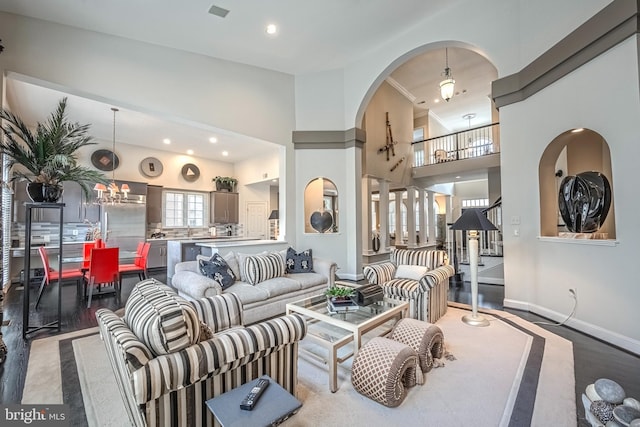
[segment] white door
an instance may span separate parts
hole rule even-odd
[[[255,201],[246,203],[246,237],[262,239],[268,239],[267,233],[268,229],[268,221],[267,202]]]

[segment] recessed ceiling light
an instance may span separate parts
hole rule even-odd
[[[457,176],[454,178],[459,179],[461,178],[461,176]]]
[[[210,140],[209,141],[212,143],[216,143],[218,141],[216,137],[212,137],[208,139]]]
[[[576,128],[578,129],[574,129],[570,132],[575,133],[581,132],[585,129],[583,128]]]
[[[439,103],[440,101],[438,98],[434,99],[433,103],[434,102],[435,103]]]
[[[194,153],[195,152],[191,149],[188,149],[187,152],[188,155],[193,155]]]
[[[163,143],[168,145],[169,143],[170,145],[171,141],[169,138],[165,138],[164,140],[163,138]]]
[[[268,24],[266,28],[266,33],[270,35],[275,35],[277,32],[277,26],[274,24]]]
[[[228,156],[229,155],[228,151],[223,151],[222,154],[224,156]]]

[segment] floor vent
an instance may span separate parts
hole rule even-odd
[[[208,12],[211,14],[215,15],[222,18],[225,18],[229,12],[229,10],[223,8],[215,5],[212,5],[209,10]]]

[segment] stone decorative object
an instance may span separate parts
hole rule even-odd
[[[613,408],[613,415],[617,421],[625,426],[629,426],[631,422],[637,419],[640,419],[640,411],[630,407],[622,405]]]
[[[595,381],[594,385],[596,393],[605,401],[614,404],[621,404],[626,396],[624,389],[618,384],[614,381],[606,378],[602,378]]]
[[[626,397],[625,391],[619,384],[612,380],[604,378],[600,378],[595,383],[587,386],[585,391],[582,395],[582,402],[585,409],[585,415],[586,419],[592,427],[640,427],[640,401],[630,397]]]
[[[592,402],[590,406],[590,412],[595,415],[600,422],[605,423],[614,419],[614,405],[608,402],[602,400],[598,400]]]
[[[313,229],[314,229],[320,233],[323,233],[331,229],[333,222],[333,217],[330,212],[326,211],[322,212],[317,211],[313,212],[310,218],[310,223]]]
[[[628,397],[623,400],[623,405],[626,406],[631,407],[639,411],[640,411],[640,401],[630,397]]]
[[[589,171],[580,173],[574,176],[567,176],[561,181],[558,202],[561,215],[569,231],[576,233],[592,233],[597,231],[605,221],[611,202],[611,188],[608,180],[601,172]]]

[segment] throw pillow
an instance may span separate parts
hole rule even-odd
[[[313,272],[313,265],[312,250],[310,249],[298,253],[290,246],[287,251],[286,259],[286,263],[287,273],[302,273]]]
[[[236,277],[232,270],[223,257],[216,253],[208,260],[198,260],[199,269],[202,275],[217,281],[221,286],[223,290],[231,286],[236,281]]]
[[[427,272],[430,270],[425,266],[407,265],[398,265],[397,270],[396,268],[395,278],[418,280]]]
[[[189,347],[198,342],[200,333],[200,324],[195,308],[187,301],[178,295],[169,287],[154,279],[147,279],[135,285],[125,305],[125,322],[131,330],[149,349],[156,356],[175,352]]]
[[[284,261],[280,254],[276,253],[270,253],[265,255],[257,255],[245,257],[243,268],[246,283],[253,285],[269,279],[283,276],[286,270]]]

